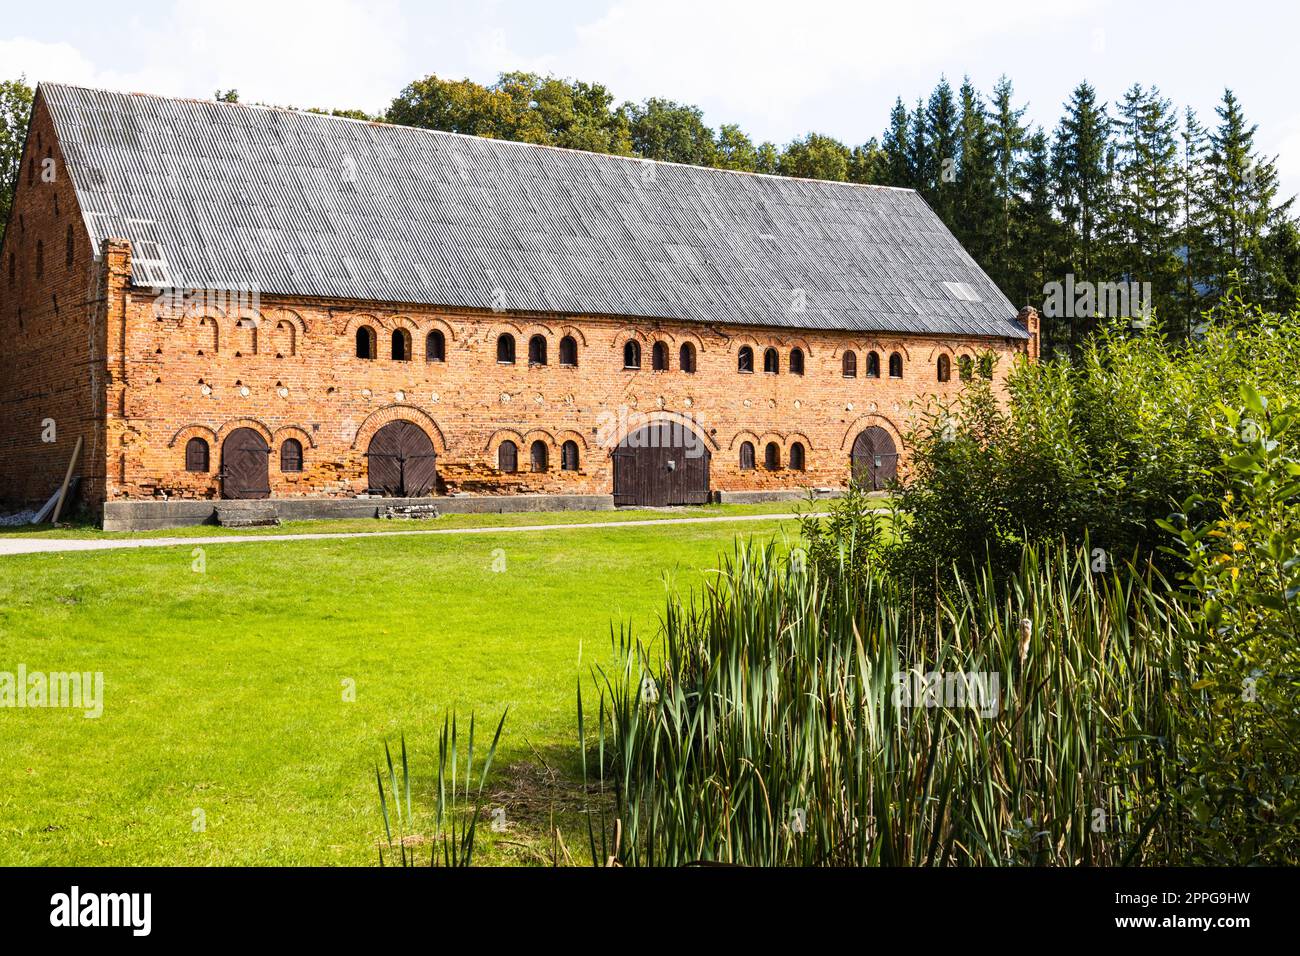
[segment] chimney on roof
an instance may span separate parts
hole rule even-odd
[[[1038,311],[1033,307],[1027,305],[1020,310],[1017,316],[1017,321],[1025,327],[1030,337],[1027,348],[1028,359],[1032,362],[1038,362],[1040,355],[1040,317]]]

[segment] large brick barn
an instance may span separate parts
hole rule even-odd
[[[1037,316],[1013,307],[915,192],[658,163],[282,110],[43,84],[37,91],[13,208],[0,254],[0,500],[42,503],[60,486],[79,437],[78,497],[114,528],[210,520],[222,499],[267,501],[286,515],[375,513],[375,494],[406,501],[433,496],[449,510],[683,504],[844,487],[854,473],[878,486],[896,471],[909,418],[927,397],[953,396],[969,363],[994,352],[999,384],[1017,354],[1037,355]]]

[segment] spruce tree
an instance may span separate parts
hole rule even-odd
[[[1206,217],[1210,238],[1205,272],[1213,295],[1221,294],[1228,286],[1230,274],[1235,270],[1240,276],[1242,294],[1249,299],[1260,302],[1267,292],[1269,267],[1264,257],[1264,243],[1270,227],[1277,228],[1289,209],[1291,201],[1275,207],[1279,185],[1275,162],[1256,154],[1253,142],[1258,127],[1248,123],[1239,102],[1229,88],[1216,110],[1220,124],[1209,134],[1206,161]]]
[[[994,88],[989,119],[989,144],[993,166],[993,192],[995,205],[991,230],[993,244],[989,254],[991,273],[1008,294],[1017,287],[1016,266],[1013,251],[1013,222],[1018,214],[1017,207],[1021,200],[1019,189],[1020,164],[1027,144],[1028,134],[1022,119],[1027,107],[1015,107],[1012,82],[1003,75]]]
[[[957,129],[958,119],[957,105],[951,87],[945,78],[941,79],[926,104],[924,119],[928,152],[926,181],[923,188],[926,200],[950,229],[955,225],[957,200],[955,188],[959,150]]]
[[[952,187],[954,202],[952,228],[968,252],[979,262],[984,263],[995,283],[1002,287],[1006,277],[999,273],[993,255],[996,245],[996,218],[998,203],[995,187],[996,169],[991,143],[988,115],[981,96],[967,77],[959,90],[959,116],[957,126],[957,175]]]
[[[1108,236],[1113,244],[1112,278],[1150,285],[1154,304],[1163,313],[1174,310],[1174,296],[1179,287],[1180,265],[1178,254],[1182,183],[1177,118],[1169,101],[1154,87],[1147,91],[1135,83],[1119,103],[1113,125],[1115,136],[1115,188],[1108,209]]]
[[[903,187],[915,187],[917,180],[911,159],[910,122],[908,110],[899,96],[890,112],[889,125],[882,137],[881,146],[883,154],[881,184]]]
[[[1053,169],[1056,180],[1056,196],[1058,212],[1066,228],[1064,266],[1077,282],[1107,282],[1108,250],[1105,243],[1105,212],[1110,197],[1111,157],[1109,120],[1105,105],[1098,102],[1094,88],[1085,81],[1077,86],[1065,104],[1065,113],[1056,130],[1053,146]],[[1096,326],[1094,316],[1070,316],[1068,322],[1070,349],[1078,348],[1083,335]]]

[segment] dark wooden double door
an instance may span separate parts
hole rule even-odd
[[[372,437],[366,453],[368,461],[368,487],[371,493],[395,497],[423,497],[436,485],[436,454],[431,440],[426,432],[413,422],[398,420],[384,425]]]
[[[222,497],[228,499],[262,499],[270,497],[269,470],[270,448],[261,434],[252,428],[242,427],[232,431],[222,443],[220,476],[222,483]]]
[[[899,455],[894,441],[888,431],[878,426],[870,426],[856,436],[851,453],[852,475],[854,481],[873,490],[882,490],[896,477]]]
[[[634,505],[654,507],[708,503],[710,453],[699,438],[680,425],[665,422],[646,426],[627,436],[613,452],[614,474],[614,501],[616,505]]]

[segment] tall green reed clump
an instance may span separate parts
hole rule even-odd
[[[477,831],[482,812],[486,782],[506,719],[503,713],[475,778],[475,718],[471,713],[461,769],[461,736],[455,712],[446,714],[439,738],[438,754],[432,789],[433,819],[425,822],[416,816],[412,801],[413,773],[411,769],[404,735],[401,740],[399,761],[396,766],[388,743],[384,745],[386,773],[376,766],[375,772],[380,810],[384,829],[384,840],[379,845],[380,865],[416,866],[423,862],[416,852],[417,847],[427,842],[430,847],[427,864],[431,866],[468,867],[473,863]]]
[[[752,865],[882,865],[1119,864],[1166,856],[1166,834],[1156,827],[1168,757],[1171,685],[1189,670],[1178,657],[1179,609],[1158,598],[1148,579],[1132,571],[1093,572],[1086,548],[1027,547],[1012,579],[996,582],[991,570],[950,588],[925,612],[909,606],[882,576],[861,572],[827,575],[799,549],[752,545],[737,549],[701,594],[670,599],[660,641],[649,647],[624,630],[613,637],[619,667],[595,671],[599,699],[595,735],[587,735],[579,690],[580,734],[597,748],[593,766],[584,765],[590,786],[613,796],[615,822],[589,814],[592,857],[633,865],[678,865],[704,861]]]

